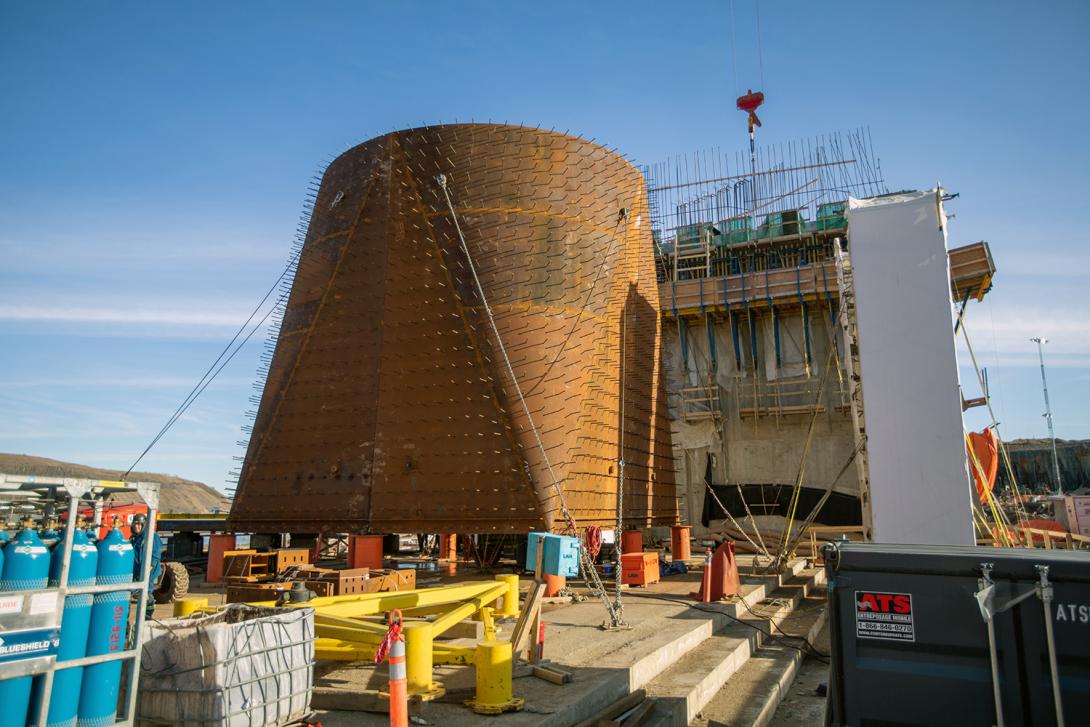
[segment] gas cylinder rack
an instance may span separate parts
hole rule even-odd
[[[51,713],[55,674],[66,670],[116,663],[118,688],[114,695],[112,720],[100,724],[130,725],[134,724],[149,573],[159,499],[159,483],[136,483],[4,474],[0,472],[0,503],[11,508],[9,512],[45,518],[64,513],[66,522],[53,548],[50,560],[61,558],[59,568],[54,564],[47,587],[0,591],[0,683],[38,677],[28,710],[27,724],[45,727]],[[116,493],[136,493],[148,510],[141,579],[119,582],[117,577],[102,579],[95,585],[69,586],[74,541],[81,517],[80,510],[92,509],[100,517],[104,500]],[[124,622],[116,625],[105,653],[58,661],[66,598],[83,594],[94,596],[95,606],[101,601],[124,602]],[[127,622],[130,596],[124,594],[135,594],[132,629]],[[125,696],[120,718],[116,709],[117,699],[123,692]],[[96,637],[92,632],[87,640],[90,645]],[[73,698],[59,692],[57,698]],[[130,668],[120,668],[125,661]]]

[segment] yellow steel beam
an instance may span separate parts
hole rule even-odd
[[[315,629],[317,637],[323,637],[358,643],[364,643],[376,645],[382,641],[387,631],[387,626],[327,616],[315,613]]]
[[[377,646],[358,642],[351,642],[330,638],[318,637],[315,641],[315,660],[344,661],[373,661]]]
[[[440,634],[455,624],[471,616],[484,607],[494,602],[508,591],[507,583],[499,582],[493,582],[489,584],[489,588],[479,595],[468,600],[464,603],[438,618],[431,624],[433,636]]]
[[[438,664],[459,664],[464,665],[473,664],[476,652],[476,647],[462,646],[443,646],[437,645],[433,647],[433,663]]]
[[[423,607],[464,602],[495,590],[496,582],[478,582],[449,586],[414,590],[338,596],[318,597],[304,603],[283,605],[291,607],[311,607],[325,615],[353,618],[377,614],[394,609],[405,610]],[[252,605],[273,606],[274,602],[261,602]],[[498,597],[493,595],[492,600]]]
[[[373,659],[378,645],[326,637],[318,637],[315,641],[316,659],[325,660],[354,661],[369,661]],[[433,644],[433,663],[450,664],[472,664],[477,647],[442,644]]]

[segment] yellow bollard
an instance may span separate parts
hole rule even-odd
[[[478,644],[475,657],[476,677],[476,693],[474,698],[464,703],[479,714],[498,714],[508,711],[517,711],[522,709],[524,703],[523,699],[513,697],[512,684],[512,644],[508,641],[483,641]]]
[[[436,699],[446,693],[442,685],[432,680],[433,658],[433,636],[431,624],[419,622],[410,622],[403,625],[403,632],[405,639],[407,678],[408,696],[426,700]]]
[[[508,587],[506,592],[502,598],[502,604],[496,612],[496,616],[501,617],[517,618],[519,614],[519,576],[516,574],[505,574],[496,576],[496,580],[506,583]]]
[[[200,609],[208,607],[208,598],[186,597],[175,601],[173,605],[173,617],[183,617],[188,616]]]

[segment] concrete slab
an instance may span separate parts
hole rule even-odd
[[[573,681],[561,687],[533,677],[517,678],[514,683],[515,695],[526,700],[525,711],[490,717],[476,715],[460,704],[473,693],[474,673],[470,667],[437,667],[434,676],[446,686],[449,696],[445,701],[426,703],[415,710],[420,717],[434,725],[494,725],[560,727],[582,720],[652,680],[740,618],[747,617],[746,606],[758,611],[762,602],[793,579],[805,564],[798,560],[784,576],[743,576],[743,602],[710,604],[697,611],[685,596],[699,586],[699,573],[676,576],[646,588],[632,589],[622,594],[625,618],[631,629],[605,632],[600,627],[607,613],[596,598],[571,605],[546,607],[542,616],[546,626],[545,656],[573,673]],[[327,671],[315,686],[357,693],[384,687],[385,671],[372,666],[354,665]],[[373,713],[321,710],[322,724],[334,727],[338,725],[387,725],[387,716]],[[585,589],[575,588],[576,593],[586,595]]]

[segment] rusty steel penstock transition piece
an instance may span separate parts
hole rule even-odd
[[[596,144],[568,135],[525,127],[484,124],[454,124],[403,130],[372,139],[335,158],[322,179],[248,447],[230,519],[232,529],[262,532],[523,532],[566,527],[553,475],[572,518],[580,525],[614,526],[619,465],[622,461],[625,526],[673,525],[677,516],[673,457],[660,352],[661,330],[646,189],[641,172],[623,158]]]

